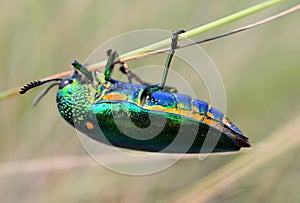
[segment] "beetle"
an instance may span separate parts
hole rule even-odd
[[[130,83],[133,76],[130,70],[123,65],[121,68],[122,72],[128,74],[128,83],[112,79],[111,74],[118,56],[117,52],[113,50],[108,50],[107,53],[108,58],[104,73],[94,72],[94,75],[83,65],[76,61],[71,62],[74,68],[74,73],[70,76],[63,79],[57,78],[49,80],[32,82],[22,87],[19,94],[23,94],[33,88],[49,82],[54,82],[34,101],[37,102],[52,86],[59,85],[56,98],[57,107],[61,115],[69,124],[90,137],[100,142],[108,142],[117,147],[153,152],[184,153],[215,152],[220,152],[237,151],[242,147],[251,147],[248,139],[224,114],[204,101],[182,94],[177,93],[175,88],[169,87],[165,85],[171,62],[177,46],[178,35],[184,32],[182,29],[173,33],[172,37],[171,48],[167,58],[161,83],[152,85],[148,83],[136,84]],[[217,139],[216,143],[210,147],[204,144],[205,140],[210,138]],[[133,75],[141,81],[138,76]]]

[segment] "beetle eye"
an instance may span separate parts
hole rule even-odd
[[[74,82],[73,81],[71,78],[66,78],[62,80],[59,86],[59,89],[61,89],[70,84]]]

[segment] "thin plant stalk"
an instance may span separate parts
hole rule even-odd
[[[274,5],[286,1],[284,0],[270,0],[263,3],[254,6],[217,20],[202,26],[200,26],[184,33],[179,37],[179,40],[183,38],[189,38],[202,33],[221,26],[237,20],[250,15],[258,12]],[[119,56],[119,60],[126,60],[126,58],[133,58],[147,52],[155,50],[166,46],[170,44],[170,39],[166,39],[161,41],[144,47]],[[19,92],[20,87],[16,87],[18,88],[14,88],[1,92],[0,93],[0,101],[18,95],[18,90]],[[42,80],[65,77],[73,73],[70,71],[65,71],[67,72],[60,73],[41,79]],[[95,68],[101,68],[106,61],[102,61],[95,64],[90,65],[87,69],[91,70]]]
[[[180,40],[184,38],[190,38],[192,37],[221,26],[237,20],[245,17],[258,12],[276,4],[283,2],[285,0],[270,0],[265,2],[246,9],[233,14],[214,21],[205,25],[195,28],[180,35],[178,40]],[[166,39],[161,41],[134,51],[124,54],[119,57],[121,59],[133,56],[142,54],[149,51],[150,50],[154,50],[170,45],[171,41],[171,39]]]

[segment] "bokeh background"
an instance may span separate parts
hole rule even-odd
[[[55,91],[51,91],[35,108],[30,107],[32,100],[38,91],[8,99],[0,102],[0,202],[159,202],[180,201],[190,194],[189,201],[230,202],[300,202],[299,187],[300,176],[299,133],[297,118],[300,112],[299,80],[300,72],[299,65],[300,29],[299,25],[300,11],[252,30],[202,45],[217,67],[223,80],[227,99],[227,114],[250,139],[253,145],[251,149],[231,154],[210,156],[201,162],[196,158],[183,159],[162,172],[146,176],[129,176],[116,173],[96,164],[93,160],[89,159],[74,130],[60,116],[56,108]],[[223,2],[217,0],[179,1],[137,1],[65,0],[43,1],[33,0],[21,1],[0,0],[0,56],[1,62],[0,91],[16,87],[30,81],[68,70],[70,62],[75,58],[82,62],[101,43],[119,34],[140,29],[161,29],[165,30],[190,29],[262,2],[257,0],[245,1],[232,0]],[[300,2],[290,0],[259,13],[193,38],[200,39],[233,29],[281,11]],[[213,179],[217,176],[226,179],[224,186],[216,190],[217,182],[206,187],[208,179]],[[251,165],[251,169],[236,178],[235,173],[227,174],[228,167],[232,167],[237,174]],[[260,162],[248,157],[256,153],[256,158],[267,157]],[[208,199],[202,198],[205,190],[211,195]],[[246,163],[238,166],[238,160],[244,159]],[[273,143],[280,138],[280,144],[274,147]],[[275,131],[284,128],[278,136]],[[118,159],[118,164],[127,164]],[[294,143],[286,146],[285,142]],[[271,155],[280,151],[275,157]]]

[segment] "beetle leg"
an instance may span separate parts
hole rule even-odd
[[[115,61],[118,56],[118,55],[117,51],[109,49],[108,51],[107,49],[107,53],[106,51],[108,57],[106,66],[105,67],[105,73],[104,71],[105,80],[113,83],[116,81],[111,78],[112,70],[113,70]]]
[[[132,79],[133,79],[142,85],[147,87],[151,89],[152,87],[150,83],[144,81],[136,74],[130,70],[128,64],[124,63],[122,63],[119,69],[123,74],[127,75],[129,84],[130,83],[132,83]],[[161,90],[164,91],[172,93],[177,93],[177,89],[175,87],[167,86],[163,86],[165,87]],[[158,85],[153,85],[154,87]],[[154,90],[155,91],[156,91],[155,87]]]
[[[178,38],[179,34],[181,34],[185,32],[184,30],[178,30],[174,32],[173,32],[171,40],[172,40],[171,45],[171,49],[168,54],[166,61],[162,78],[162,81],[160,85],[161,89],[164,89],[167,78],[167,77],[170,67],[171,62],[175,52],[175,50],[177,47]]]
[[[123,74],[127,75],[128,81],[130,83],[132,83],[132,72],[131,72],[127,63],[122,63],[119,69]]]
[[[75,69],[75,70],[79,70],[84,76],[86,76],[87,79],[91,81],[92,84],[93,82],[93,77],[91,73],[92,72],[89,72],[87,68],[85,68],[87,67],[83,65],[78,62],[79,61],[73,60],[72,65]]]
[[[126,74],[128,78],[129,83],[132,83],[132,79],[133,79],[142,85],[146,86],[146,87],[150,86],[150,83],[148,83],[144,81],[136,74],[130,70],[128,64],[124,63],[122,63],[119,70],[124,74]]]
[[[161,84],[159,84],[151,85],[147,87],[142,95],[142,100],[146,97],[153,92],[158,91],[165,91],[173,93],[177,92],[176,88],[172,87],[166,86],[165,85],[170,67],[171,62],[175,52],[175,50],[177,47],[178,38],[179,34],[181,34],[185,32],[184,30],[178,30],[174,32],[173,32],[171,40],[172,40],[171,45],[171,49],[168,54],[165,65]]]

